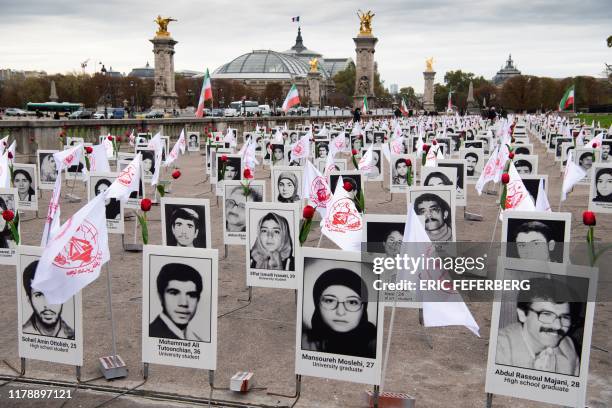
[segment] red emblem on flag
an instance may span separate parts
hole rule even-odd
[[[342,232],[355,231],[362,228],[362,223],[358,213],[351,199],[347,198],[344,198],[337,201],[330,210],[330,214],[326,219],[326,225],[328,229]]]
[[[118,182],[122,185],[127,187],[131,184],[133,179],[134,179],[135,173],[135,167],[130,164],[121,172],[117,179]]]
[[[53,265],[70,271],[66,274],[85,273],[92,272],[97,265],[100,257],[98,238],[98,232],[95,226],[85,219],[58,255],[54,258]],[[77,267],[79,271],[74,271]]]
[[[311,187],[310,198],[316,206],[319,206],[325,208],[327,203],[331,198],[331,195],[328,190],[326,186],[325,180],[322,176],[318,176],[311,182]]]

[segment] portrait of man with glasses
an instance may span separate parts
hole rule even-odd
[[[580,375],[580,344],[584,322],[585,302],[577,302],[573,290],[562,280],[552,277],[550,278],[533,278],[529,280],[530,289],[519,291],[516,304],[516,317],[513,322],[500,329],[498,333],[496,356],[495,360],[496,364],[575,376]]]

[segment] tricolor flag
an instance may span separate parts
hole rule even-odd
[[[292,85],[286,97],[282,106],[282,109],[286,114],[290,108],[301,103],[300,102],[298,91],[295,85]]]
[[[368,105],[367,96],[364,95],[363,100],[363,104],[362,109],[364,113],[367,113],[368,111]]]
[[[212,88],[211,81],[208,68],[205,75],[201,92],[196,113],[196,117],[200,118],[203,117],[204,111],[204,105],[206,100],[212,100],[213,98]]]
[[[569,107],[574,105],[574,85],[571,85],[566,91],[561,100],[559,104],[559,111],[563,111],[568,109]]]
[[[409,112],[404,97],[401,98],[400,110],[404,116],[407,116]]]

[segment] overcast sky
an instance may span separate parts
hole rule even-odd
[[[294,44],[297,28],[290,18],[299,15],[305,46],[328,57],[356,57],[352,38],[358,33],[359,21],[355,13],[358,8],[371,9],[376,15],[373,20],[373,33],[379,39],[375,56],[381,76],[386,85],[412,86],[422,93],[425,57],[433,56],[437,82],[442,82],[445,71],[459,69],[491,78],[511,53],[519,70],[524,74],[555,77],[582,75],[602,76],[605,62],[612,63],[612,50],[606,47],[606,39],[612,32],[612,7],[609,0],[566,1],[562,0],[468,0],[383,0],[372,2],[337,0],[280,1],[262,0],[241,1],[125,0],[0,0],[2,20],[0,27],[0,67],[24,70],[44,70],[50,73],[80,71],[80,62],[90,59],[88,71],[92,72],[100,61],[118,71],[126,73],[149,62],[153,64],[152,44],[147,40],[154,36],[156,25],[153,21],[158,14],[179,19],[168,28],[176,41],[175,69],[212,70],[240,55],[255,49],[286,50]]]

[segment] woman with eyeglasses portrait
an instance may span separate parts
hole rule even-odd
[[[304,323],[302,334],[302,349],[323,352],[369,358],[376,358],[376,327],[368,319],[367,309],[368,303],[368,289],[366,284],[360,276],[351,270],[340,268],[333,268],[320,275],[313,286],[313,298],[315,310],[312,316],[310,328]]]

